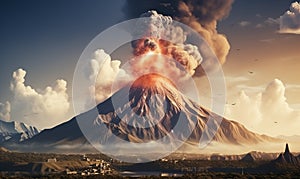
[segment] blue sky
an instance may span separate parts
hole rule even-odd
[[[0,34],[1,43],[0,44],[1,52],[0,57],[1,61],[0,78],[0,84],[2,88],[8,89],[12,72],[21,67],[29,71],[28,76],[28,82],[34,86],[41,88],[58,78],[63,78],[71,80],[76,63],[81,53],[85,47],[95,36],[106,28],[124,19],[124,16],[121,10],[124,2],[120,0],[105,4],[101,1],[89,1],[89,3],[83,3],[86,1],[40,1],[36,0],[30,1],[20,1],[14,0],[12,1],[1,1],[0,12],[0,21],[1,25]],[[7,90],[1,90],[1,99],[5,100],[8,96]]]

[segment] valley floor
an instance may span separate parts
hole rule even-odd
[[[275,165],[269,160],[246,161],[236,160],[213,160],[203,159],[203,156],[191,158],[181,158],[175,155],[171,156],[152,162],[136,164],[131,164],[117,161],[101,154],[88,154],[84,155],[76,154],[61,154],[39,153],[27,153],[5,152],[0,152],[0,178],[99,178],[99,176],[107,178],[119,178],[142,177],[151,178],[168,177],[191,178],[297,178],[300,174],[300,166],[286,165]]]

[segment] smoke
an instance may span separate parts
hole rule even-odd
[[[142,37],[143,38],[132,42],[132,45],[134,49],[134,55],[137,56],[143,55],[149,52],[154,52],[158,53],[175,60],[180,64],[189,75],[193,75],[195,72],[195,70],[202,61],[202,57],[199,52],[198,47],[191,44],[185,44],[186,38],[187,38],[185,33],[181,27],[172,24],[172,18],[168,16],[164,16],[152,10],[145,13],[140,16],[143,17],[149,17],[146,19],[139,19],[137,22],[135,31],[133,35],[134,36]],[[152,65],[152,67],[158,67],[153,65]]]
[[[218,58],[220,63],[223,64],[226,60],[227,55],[229,51],[230,47],[229,43],[226,38],[223,34],[219,34],[217,30],[217,21],[218,21],[227,16],[231,8],[231,3],[232,5],[233,0],[214,0],[210,1],[200,0],[195,1],[179,2],[179,10],[181,15],[179,18],[180,21],[190,26],[203,36],[203,37],[207,42],[215,53]],[[208,58],[203,62],[202,66],[206,68],[211,70],[215,69],[214,63],[210,63],[210,58]],[[198,74],[203,74],[200,67],[198,71],[197,69]]]
[[[287,11],[281,16],[280,16],[279,20],[280,24],[280,28],[279,32],[281,33],[285,33],[300,34],[300,6],[299,2],[295,2],[291,4],[290,8],[291,9]]]
[[[130,65],[130,69],[121,69],[121,61],[117,60],[112,60],[111,57],[102,50],[95,51],[95,58],[91,60],[87,71],[88,77],[92,85],[90,86],[91,100],[94,96],[97,102],[101,102],[112,94],[112,84],[115,83],[116,78],[131,79],[139,75],[138,72],[145,73],[154,72],[167,73],[166,76],[180,81],[181,77],[196,75],[200,76],[204,75],[203,68],[206,70],[215,70],[217,65],[213,59],[213,55],[201,52],[210,50],[203,46],[196,46],[187,42],[189,32],[185,32],[181,27],[173,23],[173,19],[188,25],[200,34],[206,41],[218,58],[220,63],[224,63],[230,48],[229,44],[225,36],[217,32],[217,22],[228,15],[233,0],[213,0],[209,1],[201,0],[187,0],[181,1],[175,0],[153,1],[128,0],[123,9],[128,18],[148,17],[146,21],[144,19],[138,20],[134,28],[134,32],[132,33],[133,39],[139,39],[132,42],[133,52],[135,57],[129,60]],[[91,101],[86,104],[92,104]]]
[[[176,62],[176,61],[167,59],[165,55],[159,54],[146,54],[132,58],[126,63],[121,65],[121,61],[117,60],[113,60],[110,55],[106,53],[103,49],[99,49],[95,51],[92,59],[90,59],[85,68],[85,76],[89,83],[89,92],[88,90],[89,97],[86,99],[84,108],[88,109],[94,106],[95,102],[98,103],[102,102],[109,97],[115,92],[126,85],[139,77],[144,74],[153,73],[159,73],[164,75],[179,83],[186,77],[187,73],[183,66],[177,66],[180,61]],[[172,48],[182,48],[182,50],[174,49],[169,52],[173,54],[179,56],[174,58],[182,61],[183,64],[183,60],[190,61],[190,58],[183,59],[183,56],[188,56],[188,54],[197,53],[193,51],[198,48],[188,45],[184,45],[181,47],[173,45]],[[171,44],[167,46],[171,48]],[[180,54],[179,52],[184,53],[186,54]],[[195,66],[199,65],[198,64],[193,64]],[[199,60],[201,56],[199,54]],[[191,64],[188,66],[193,66]],[[189,69],[192,71],[192,68]]]
[[[149,1],[132,0],[128,0],[124,8],[124,12],[126,13],[129,18],[136,18],[144,12],[154,9],[158,12],[167,15],[172,16],[176,20],[188,25],[197,31],[205,39],[212,49],[218,58],[220,63],[223,64],[226,60],[226,58],[230,48],[230,46],[226,38],[223,34],[219,34],[217,30],[217,22],[223,19],[229,14],[233,0],[212,0],[208,1],[204,0],[181,0],[183,1],[175,0]],[[203,60],[202,64],[195,69],[196,75],[200,76],[203,75],[203,68],[210,70],[214,70],[216,67],[215,63],[212,63],[212,57],[207,56],[203,56]]]

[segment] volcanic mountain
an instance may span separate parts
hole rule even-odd
[[[169,79],[157,74],[147,74],[139,78],[131,84],[122,88],[105,101],[99,104],[93,109],[77,116],[66,122],[51,129],[44,130],[39,134],[21,144],[33,146],[39,146],[39,150],[49,150],[53,147],[68,145],[75,146],[89,144],[86,137],[102,143],[106,141],[118,143],[116,139],[137,143],[141,143],[158,140],[173,133],[176,133],[178,140],[183,140],[189,143],[199,145],[199,141],[202,136],[212,136],[212,140],[221,143],[240,145],[241,144],[256,144],[262,142],[271,142],[277,140],[267,136],[254,133],[248,130],[242,125],[237,122],[225,119],[197,104],[177,90],[176,85],[172,83]],[[216,118],[221,118],[222,120],[218,129],[215,134],[211,132],[218,124]],[[209,127],[205,130],[206,125],[209,120],[213,120]],[[33,151],[35,147],[29,149]],[[78,147],[73,147],[78,151]]]

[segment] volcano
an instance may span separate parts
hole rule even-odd
[[[108,128],[116,135],[121,138],[133,142],[145,142],[153,140],[157,140],[163,137],[173,131],[175,126],[179,124],[183,134],[187,130],[191,130],[187,140],[188,142],[198,144],[202,135],[208,136],[212,135],[210,130],[204,130],[209,119],[216,119],[221,117],[202,107],[183,95],[169,79],[157,74],[148,74],[140,77],[131,85],[120,90],[107,100],[97,106],[99,114],[97,121],[99,123],[105,123]],[[260,142],[274,140],[264,135],[258,135],[248,130],[242,125],[236,122],[223,119],[218,130],[213,138],[214,141],[232,144],[255,144]],[[210,129],[217,128],[217,121],[213,121]],[[184,140],[184,137],[182,133],[179,139]]]
[[[122,88],[105,101],[99,104],[93,109],[77,116],[68,121],[53,128],[45,130],[32,138],[21,143],[27,146],[27,149],[33,150],[37,149],[51,151],[52,147],[68,145],[72,146],[85,145],[94,141],[102,143],[109,141],[117,144],[119,140],[137,143],[145,143],[151,141],[156,141],[175,133],[178,140],[195,145],[199,145],[200,137],[212,135],[212,141],[228,144],[241,145],[250,145],[265,142],[276,142],[275,138],[257,134],[248,130],[242,125],[237,122],[225,119],[194,102],[179,91],[174,83],[167,78],[158,74],[153,73],[142,76],[131,84]],[[207,127],[206,125],[209,120],[213,120],[212,125]],[[221,118],[222,122],[218,125],[216,118]],[[216,128],[218,129],[215,134],[210,131]],[[78,146],[72,149],[79,151]],[[28,147],[28,145],[33,146],[35,147]]]

